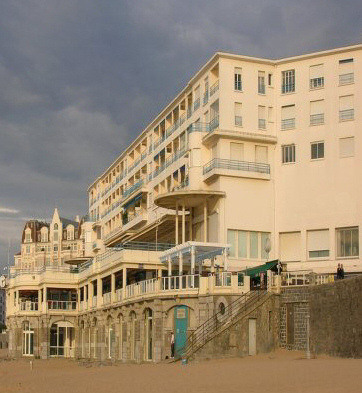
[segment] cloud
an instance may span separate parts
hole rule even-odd
[[[341,6],[340,0],[257,0],[250,2],[239,0],[155,0],[151,1],[115,0],[104,2],[77,0],[42,0],[24,1],[3,0],[1,4],[0,27],[0,195],[2,209],[20,210],[16,212],[0,211],[0,238],[10,236],[16,252],[19,245],[23,223],[18,213],[25,217],[51,217],[54,206],[58,206],[62,215],[70,217],[87,212],[87,187],[144,128],[167,103],[182,89],[193,74],[217,51],[228,51],[255,56],[276,58],[339,46],[360,41],[361,1],[350,0]],[[6,244],[0,241],[0,265],[7,254]]]
[[[10,208],[2,207],[0,205],[0,213],[4,213],[15,214],[19,213],[19,210],[14,209]]]

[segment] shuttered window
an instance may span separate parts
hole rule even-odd
[[[280,256],[282,262],[286,262],[301,261],[301,232],[290,232],[288,233],[280,233]]]
[[[329,230],[314,230],[312,231],[307,231],[307,242],[308,258],[320,258],[329,256]]]

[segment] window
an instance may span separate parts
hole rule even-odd
[[[325,230],[315,230],[307,231],[307,243],[308,257],[309,259],[318,258],[325,258],[329,257],[329,229]]]
[[[234,90],[238,91],[242,91],[242,69],[240,68],[235,68],[234,71]]]
[[[272,75],[270,72],[268,75],[268,85],[269,87],[272,86]]]
[[[25,242],[31,242],[31,237],[30,233],[26,233],[25,238]]]
[[[282,72],[282,94],[293,92],[295,91],[295,70],[288,70]]]
[[[230,230],[230,228],[227,232],[227,240],[231,247],[229,253],[230,257],[236,257],[246,259],[266,259],[267,257],[264,249],[266,243],[266,239],[270,239],[270,233],[266,232],[247,231],[239,230]]]
[[[354,97],[353,95],[350,95],[346,96],[340,96],[339,99],[339,119],[340,121],[344,121],[353,120],[354,118]]]
[[[340,138],[339,141],[339,149],[340,157],[343,158],[350,157],[354,156],[354,137],[348,137],[346,138]]]
[[[258,93],[261,94],[265,94],[265,72],[261,71],[259,71],[258,74]]]
[[[262,130],[266,129],[266,107],[264,106],[258,106],[258,129],[262,129]]]
[[[339,61],[339,85],[343,85],[350,84],[354,83],[354,70],[353,66],[354,66],[353,62],[353,58],[348,58],[350,59],[343,59]]]
[[[244,145],[241,143],[235,143],[231,142],[230,145],[230,159],[233,160],[243,161],[244,151]]]
[[[311,143],[311,158],[312,160],[316,159],[320,159],[324,158],[324,142],[315,142]]]
[[[322,88],[324,87],[324,75],[323,64],[318,64],[320,65],[316,65],[310,66],[310,90]]]
[[[282,148],[282,163],[293,163],[296,161],[295,158],[296,153],[295,152],[295,145],[293,144],[289,145],[283,145]]]
[[[310,125],[319,125],[324,124],[324,100],[318,100],[316,101],[311,101],[310,104]]]
[[[242,125],[242,104],[237,102],[234,103],[235,122],[235,126],[237,126],[241,127]]]
[[[337,258],[358,257],[359,255],[359,231],[358,227],[354,227],[350,228],[342,228],[336,230],[337,240]]]
[[[281,111],[281,130],[285,130],[294,129],[295,127],[295,105],[289,105],[285,106],[282,106]]]

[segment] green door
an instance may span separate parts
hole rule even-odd
[[[188,306],[176,306],[174,311],[175,325],[175,358],[178,358],[182,356],[183,351],[186,346],[187,342],[187,337],[188,315]]]

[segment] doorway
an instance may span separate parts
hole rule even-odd
[[[22,352],[23,356],[33,356],[34,352],[34,330],[35,329],[31,328],[29,321],[25,321],[23,325],[23,338],[22,347],[23,351]]]
[[[50,357],[65,357],[67,358],[74,357],[74,328],[70,322],[65,321],[61,321],[56,323],[53,323],[50,329]]]
[[[176,306],[174,310],[174,315],[175,337],[175,357],[177,358],[181,357],[185,348],[187,344],[187,339],[188,317],[188,306]]]

